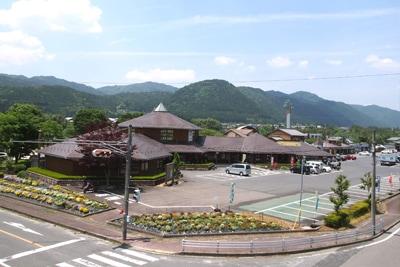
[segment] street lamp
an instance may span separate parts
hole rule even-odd
[[[302,156],[301,163],[301,182],[300,193],[299,210],[299,227],[301,224],[301,218],[302,206],[303,190],[304,174],[304,170],[305,156]]]
[[[131,171],[131,167],[132,147],[132,125],[129,125],[128,130],[128,144],[126,158],[125,180],[125,188],[124,201],[125,206],[123,220],[123,228],[122,230],[123,240],[127,240],[127,227],[129,216],[128,217],[129,203],[129,184]]]
[[[375,134],[376,134],[375,129],[373,133],[372,148],[373,170],[372,179],[372,185],[371,204],[371,214],[373,230],[373,235],[377,234],[376,233],[376,191],[376,185],[375,187],[376,179],[376,153]]]

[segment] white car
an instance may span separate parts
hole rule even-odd
[[[332,171],[332,168],[330,166],[323,164],[319,166],[321,167],[320,168],[322,172],[327,172],[328,173]]]
[[[7,158],[7,153],[5,152],[0,152],[0,158]]]
[[[370,152],[366,151],[362,151],[357,154],[360,156],[370,156]]]

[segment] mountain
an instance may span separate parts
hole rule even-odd
[[[57,78],[53,76],[34,76],[30,78],[22,75],[16,75],[0,74],[0,86],[13,86],[17,87],[22,86],[28,87],[29,86],[63,86],[71,88],[76,90],[82,92],[93,94],[100,94],[102,93],[91,87],[83,84],[72,82],[62,79]]]
[[[13,103],[33,103],[42,108],[45,112],[61,114],[67,116],[73,115],[81,108],[93,107],[105,109],[111,117],[129,111],[138,111],[149,112],[162,101],[168,110],[186,119],[211,117],[224,122],[259,123],[281,123],[285,121],[285,114],[284,103],[289,100],[293,104],[292,123],[346,126],[357,125],[361,126],[400,127],[400,112],[395,110],[372,105],[372,106],[351,105],[341,102],[331,101],[310,93],[302,91],[291,94],[287,94],[277,91],[265,91],[261,89],[241,86],[237,87],[224,80],[206,80],[190,84],[173,92],[167,91],[137,92],[127,92],[110,95],[99,95],[78,91],[75,83],[65,81],[68,85],[76,87],[53,85],[38,85],[39,81],[48,83],[52,81],[56,83],[64,81],[53,77],[39,77],[27,78],[23,76],[0,75],[0,112],[7,110]]]
[[[163,92],[129,93],[116,95],[112,97],[106,96],[88,94],[71,88],[60,86],[42,86],[28,87],[0,86],[0,112],[5,112],[13,103],[29,103],[37,105],[45,112],[52,113],[61,114],[65,116],[73,116],[79,109],[92,107],[106,110],[110,116],[115,116],[119,113],[123,113],[129,111],[140,111],[149,112],[162,101],[168,98],[171,94]]]
[[[102,87],[97,89],[100,93],[108,95],[112,95],[120,93],[133,92],[135,93],[140,92],[171,92],[171,93],[175,92],[178,88],[168,85],[160,83],[150,82],[145,82],[143,83],[139,83],[121,86],[121,85],[108,86]]]

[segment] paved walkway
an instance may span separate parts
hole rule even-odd
[[[121,217],[120,210],[116,209],[94,215],[88,216],[83,218],[55,210],[41,207],[36,205],[21,201],[16,204],[16,200],[8,197],[0,196],[0,207],[20,213],[68,228],[86,233],[102,238],[107,239],[111,241],[123,243],[121,236],[121,230],[114,226],[107,224],[107,221]],[[136,249],[147,251],[165,253],[177,253],[181,252],[181,242],[182,238],[162,238],[129,230],[127,243]],[[387,210],[386,214],[379,216],[384,218],[384,222],[386,227],[398,221],[400,217],[400,195],[398,195],[386,201]],[[261,234],[256,235],[240,235],[194,238],[200,240],[222,240],[245,241],[265,239],[267,235]],[[147,212],[154,209],[135,203],[131,203],[131,210],[138,212]],[[282,234],[267,234],[268,238],[282,236]],[[304,235],[303,233],[294,233],[293,236],[299,236]],[[313,233],[307,233],[307,235],[312,234],[318,234],[318,232]]]

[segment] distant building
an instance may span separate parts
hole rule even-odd
[[[344,138],[340,137],[330,137],[325,141],[323,142],[322,149],[327,152],[333,154],[351,154],[355,152],[354,146],[344,143]]]
[[[293,129],[284,129],[280,128],[275,130],[268,135],[268,137],[276,141],[303,141],[307,138],[307,134],[305,134],[297,130]]]
[[[397,151],[400,151],[400,137],[392,137],[388,139],[387,138],[387,142],[389,145],[393,145]]]
[[[229,137],[245,137],[258,132],[256,128],[254,126],[250,125],[244,125],[246,126],[241,126],[234,129],[231,129],[227,130],[224,134],[224,136]]]

